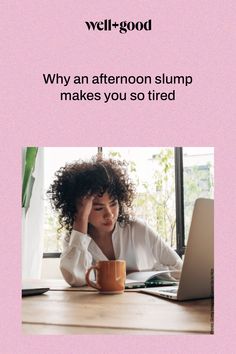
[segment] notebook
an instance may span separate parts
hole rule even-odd
[[[178,286],[153,288],[143,289],[141,292],[163,297],[174,300],[188,300],[213,297],[214,287],[213,283],[214,269],[214,200],[210,199],[198,198],[195,203],[192,218],[186,250],[180,280]]]

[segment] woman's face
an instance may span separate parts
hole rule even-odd
[[[110,197],[108,193],[104,193],[102,197],[98,197],[98,196],[94,198],[93,203],[92,209],[90,213],[88,221],[97,231],[104,232],[110,232],[113,230],[119,214],[119,204],[117,200],[112,197]]]

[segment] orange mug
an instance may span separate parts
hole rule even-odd
[[[86,280],[87,284],[97,290],[101,293],[106,294],[116,294],[123,293],[125,288],[126,272],[126,262],[123,260],[110,260],[106,261],[98,261],[95,266],[91,266],[86,273]],[[89,278],[90,273],[92,270],[96,270],[96,283]]]

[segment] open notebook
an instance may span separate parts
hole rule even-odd
[[[142,288],[160,286],[164,286],[177,285],[181,273],[175,270],[171,271],[172,270],[165,270],[163,271],[147,271],[133,272],[127,275],[126,281],[125,285],[126,289]]]

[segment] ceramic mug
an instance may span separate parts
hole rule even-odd
[[[116,294],[123,293],[125,288],[126,272],[126,262],[123,260],[110,260],[106,261],[98,261],[95,266],[91,266],[86,273],[86,281],[88,285],[96,289],[101,293],[106,294]],[[91,270],[96,270],[96,283],[89,278]]]

